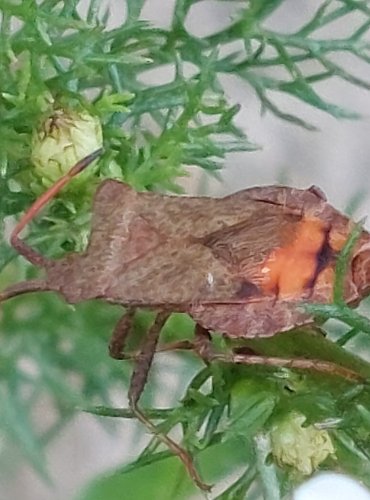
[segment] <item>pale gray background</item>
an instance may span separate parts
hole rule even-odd
[[[270,115],[260,116],[259,104],[249,87],[229,77],[223,79],[228,96],[234,101],[242,103],[243,107],[237,118],[238,124],[245,129],[250,139],[264,147],[261,151],[230,156],[227,160],[223,174],[224,183],[211,182],[206,183],[208,191],[219,195],[249,186],[274,183],[283,176],[286,183],[299,187],[306,187],[316,183],[322,188],[331,202],[339,208],[343,208],[354,193],[360,190],[369,191],[370,145],[370,93],[342,82],[337,79],[318,84],[316,88],[324,97],[364,114],[363,121],[339,121],[296,101],[280,96],[276,100],[285,110],[297,113],[319,127],[321,132],[309,132],[279,120]],[[109,433],[90,416],[79,414],[48,450],[48,460],[53,482],[53,487],[46,487],[26,465],[17,468],[8,484],[0,486],[0,499],[47,500],[64,500],[72,498],[79,488],[96,475],[133,457],[142,441],[134,430],[135,424],[119,425],[117,434]],[[230,17],[238,6],[237,2],[224,2],[204,1],[195,6],[189,20],[189,28],[199,36],[211,32],[229,22]],[[284,31],[296,29],[321,1],[287,0],[269,22],[269,26]],[[325,486],[320,478],[317,490],[310,490],[309,496],[299,496],[300,500],[311,498],[343,499],[355,497],[359,500],[365,499],[359,491],[346,489],[338,481],[330,482]],[[158,370],[158,362],[151,377],[158,377],[160,371],[164,395],[182,381],[176,356],[165,355]],[[174,0],[148,0],[143,15],[158,25],[167,26]],[[370,80],[370,68],[348,56],[343,56],[356,74]],[[124,1],[111,2],[114,24],[124,17]],[[191,181],[184,181],[189,191],[196,192],[204,188],[204,182],[199,183],[199,175],[196,171]],[[370,213],[370,199],[367,195],[358,213],[358,218]],[[40,419],[46,418],[51,409],[46,401],[45,406],[39,409]],[[332,27],[338,37],[348,27],[342,23]],[[123,494],[121,498],[131,500],[130,494]],[[117,397],[117,403],[122,404],[121,397]],[[153,75],[157,80],[161,75]]]

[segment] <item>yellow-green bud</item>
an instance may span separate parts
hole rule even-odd
[[[272,453],[279,465],[288,465],[293,467],[305,475],[309,475],[330,455],[334,455],[335,450],[329,434],[326,430],[320,430],[311,425],[303,427],[306,418],[303,414],[292,413],[284,420],[278,423],[273,429],[271,433]]]
[[[50,185],[58,179],[80,160],[89,154],[102,147],[102,131],[100,123],[97,117],[92,116],[86,112],[69,111],[60,109],[55,111],[43,124],[39,130],[33,134],[31,158],[35,168],[35,173],[42,179],[42,183],[46,186]]]

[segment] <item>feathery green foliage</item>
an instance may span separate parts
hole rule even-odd
[[[32,134],[42,121],[57,109],[84,110],[99,118],[103,127],[105,152],[94,178],[74,191],[67,192],[53,202],[45,215],[32,224],[28,241],[51,257],[86,247],[91,195],[100,180],[107,177],[121,178],[139,190],[181,191],[175,180],[192,164],[216,176],[227,153],[255,149],[233,120],[239,109],[225,94],[219,78],[227,73],[247,84],[261,104],[261,109],[311,130],[314,126],[280,108],[274,101],[275,93],[283,93],[338,118],[358,118],[357,114],[321,97],[313,85],[333,77],[369,90],[370,83],[355,76],[331,57],[344,51],[370,64],[370,44],[366,39],[370,26],[370,10],[366,2],[350,0],[323,1],[313,17],[292,33],[281,33],[265,27],[268,20],[285,3],[281,0],[241,2],[229,24],[217,32],[201,37],[193,36],[187,25],[188,14],[199,0],[175,0],[172,20],[168,28],[158,28],[140,17],[144,0],[126,0],[126,17],[118,27],[109,29],[110,11],[103,11],[99,1],[89,0],[85,13],[79,1],[33,0],[22,1],[0,0],[0,257],[0,288],[36,273],[9,246],[4,235],[8,222],[28,207],[42,189],[42,181],[35,174],[30,162]],[[279,499],[305,478],[293,467],[279,465],[271,456],[270,430],[290,412],[302,413],[309,423],[327,429],[335,447],[335,456],[330,455],[321,467],[348,471],[370,486],[370,392],[366,384],[357,384],[327,376],[261,367],[239,367],[215,363],[205,368],[189,357],[187,375],[189,383],[181,403],[167,410],[147,409],[165,432],[180,424],[185,447],[194,455],[205,480],[216,484],[214,498],[221,500],[250,498],[262,491],[266,499]],[[7,447],[11,444],[46,478],[48,473],[45,461],[45,447],[80,409],[118,420],[132,416],[126,409],[112,408],[111,394],[129,381],[129,364],[113,361],[106,355],[108,335],[120,315],[119,308],[95,303],[70,308],[56,296],[35,295],[1,304],[1,382],[0,429]],[[262,355],[321,358],[341,363],[370,378],[370,366],[339,346],[355,338],[358,346],[368,346],[369,319],[341,303],[341,280],[348,256],[344,251],[338,271],[335,304],[327,306],[311,305],[311,310],[324,319],[337,318],[351,328],[333,344],[311,330],[295,332],[268,340],[255,340],[244,343]],[[83,500],[119,500],[122,491],[130,491],[136,497],[183,499],[196,492],[178,460],[159,447],[154,438],[135,462],[95,482],[82,496]],[[175,314],[164,330],[165,339],[184,339],[192,335],[193,323],[186,317]],[[321,34],[323,29],[355,15],[359,22],[350,34],[337,40]],[[55,408],[55,419],[47,429],[40,429],[33,410],[47,397]],[[143,333],[153,316],[143,312],[137,320],[136,334]],[[7,462],[6,446],[0,450],[0,464]],[[275,69],[284,70],[285,77],[276,77]],[[152,79],[150,72],[164,70]],[[219,339],[219,349],[228,349]],[[233,478],[223,487],[222,479]],[[154,83],[161,74],[161,83]]]

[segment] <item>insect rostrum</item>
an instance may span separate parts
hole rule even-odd
[[[135,415],[176,454],[180,457],[194,481],[203,489],[209,488],[201,480],[187,452],[165,434],[161,434],[138,408],[138,401],[145,385],[161,329],[172,311],[188,313],[196,322],[196,337],[192,347],[207,361],[218,360],[249,364],[267,364],[317,369],[356,379],[356,374],[329,362],[301,359],[268,358],[240,353],[225,356],[213,352],[209,342],[209,331],[217,331],[231,338],[267,337],[313,321],[312,316],[301,306],[304,302],[332,303],[336,259],[352,231],[354,223],[327,203],[323,194],[315,187],[305,190],[276,186],[250,188],[222,198],[168,196],[149,192],[138,193],[124,183],[112,180],[103,181],[95,194],[91,234],[87,250],[83,254],[71,253],[58,260],[51,260],[31,248],[18,237],[22,229],[67,182],[100,155],[100,150],[81,161],[34,203],[18,224],[11,237],[12,245],[29,261],[45,270],[46,278],[15,284],[0,294],[0,301],[17,295],[34,291],[57,291],[70,303],[99,298],[111,303],[125,306],[126,312],[117,325],[110,344],[110,354],[119,359],[125,358],[124,345],[138,307],[150,308],[158,313],[148,333],[134,370],[129,391],[129,403]],[[370,291],[370,235],[363,230],[355,245],[345,279],[344,300],[349,304],[355,304]]]

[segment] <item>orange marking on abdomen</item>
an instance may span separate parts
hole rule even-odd
[[[262,280],[261,287],[266,293],[278,293],[279,297],[288,297],[301,295],[309,283],[315,276],[318,264],[317,257],[325,242],[327,225],[319,219],[310,218],[312,219],[304,219],[297,224],[296,233],[293,240],[286,246],[274,249],[263,263],[261,270],[263,276]]]

